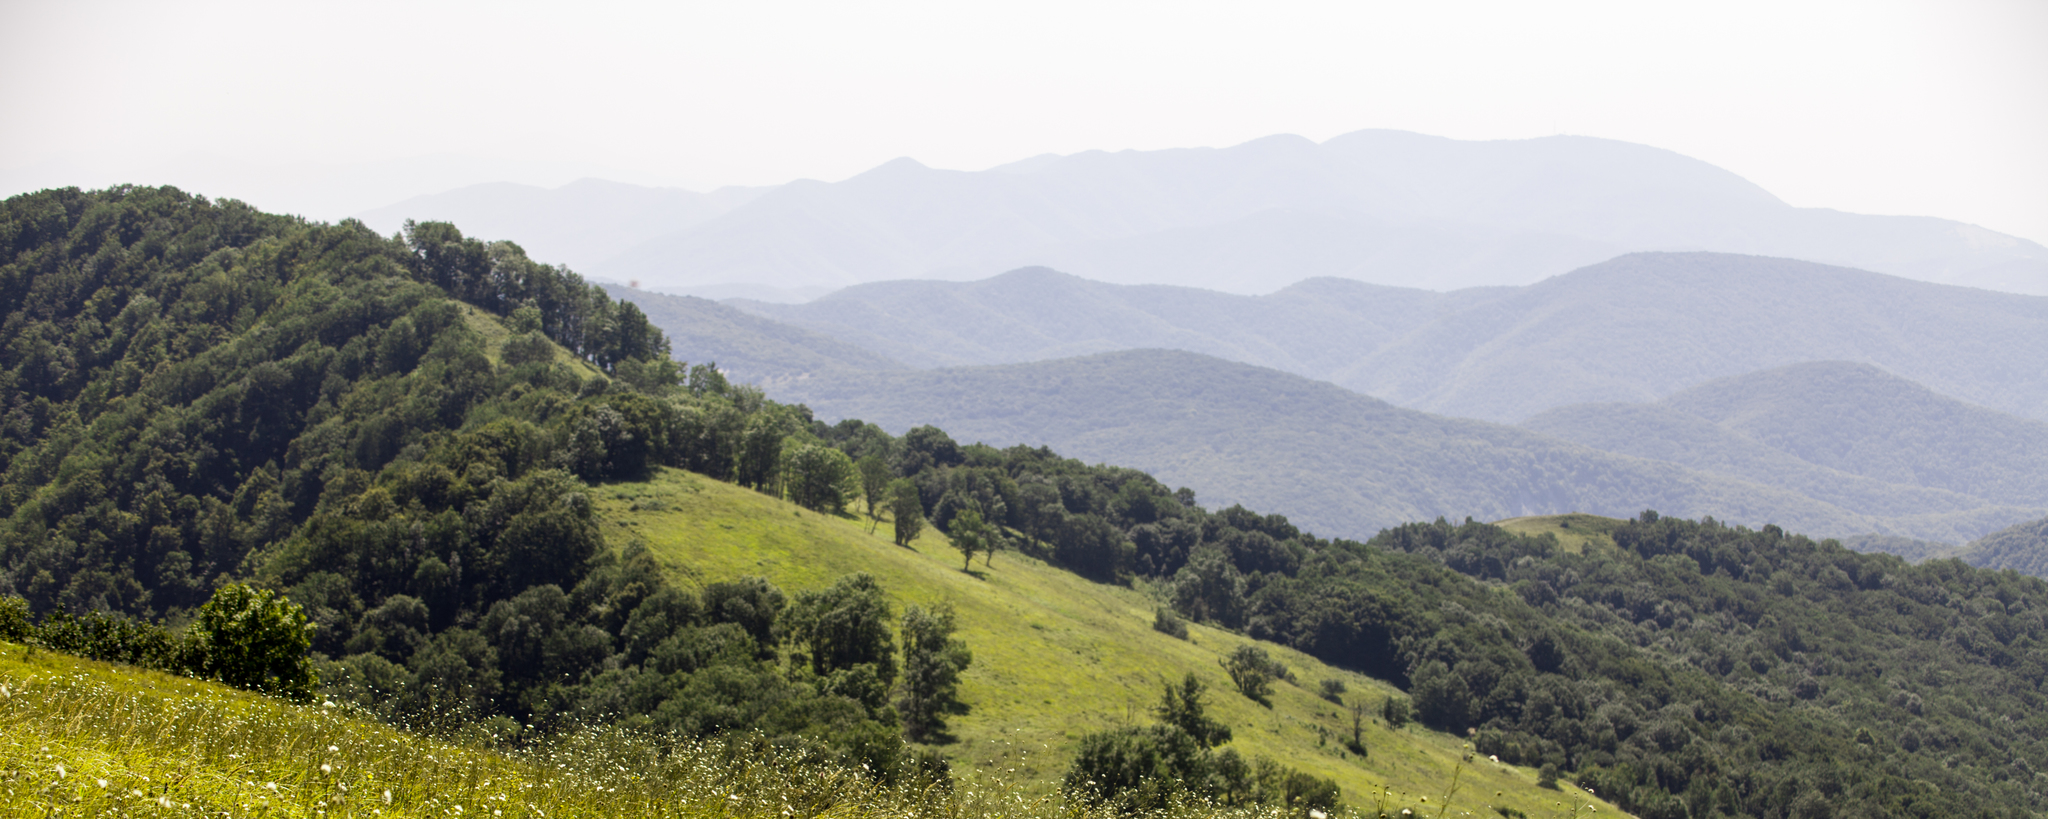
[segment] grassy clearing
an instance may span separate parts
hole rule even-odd
[[[1588,549],[1610,550],[1616,547],[1611,534],[1627,521],[1582,513],[1520,517],[1499,521],[1493,524],[1515,533],[1536,536],[1546,533],[1556,536],[1565,551],[1576,554],[1583,553]]]
[[[1269,710],[1235,693],[1217,661],[1246,638],[1194,624],[1186,642],[1151,629],[1156,602],[1142,591],[1092,582],[1013,552],[998,553],[991,568],[978,559],[969,573],[941,534],[929,531],[908,549],[893,546],[886,523],[871,535],[864,521],[824,515],[692,473],[666,469],[649,482],[603,485],[595,493],[612,542],[641,541],[674,573],[699,585],[745,575],[762,575],[790,592],[823,587],[842,574],[862,570],[878,577],[902,605],[950,601],[960,614],[961,634],[975,654],[961,692],[972,711],[950,719],[955,742],[938,746],[959,773],[1000,774],[1031,794],[1050,793],[1067,768],[1076,742],[1085,733],[1131,724],[1148,724],[1163,681],[1194,672],[1210,686],[1211,715],[1231,725],[1240,754],[1261,755],[1339,783],[1348,806],[1371,808],[1388,788],[1387,805],[1438,816],[1454,773],[1460,782],[1448,815],[1495,815],[1494,804],[1544,816],[1587,795],[1537,788],[1535,771],[1491,762],[1483,757],[1465,764],[1462,739],[1410,726],[1396,731],[1369,717],[1363,735],[1371,756],[1362,760],[1342,747],[1351,727],[1348,713],[1311,693],[1323,678],[1338,678],[1373,710],[1394,688],[1356,673],[1330,668],[1301,653],[1266,643],[1261,646],[1292,668],[1300,685],[1279,684]]]

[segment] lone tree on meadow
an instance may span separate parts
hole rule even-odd
[[[1263,705],[1270,705],[1271,682],[1275,675],[1276,664],[1262,648],[1246,644],[1238,647],[1219,662],[1240,692],[1245,696]]]
[[[922,531],[925,521],[922,504],[917,486],[908,479],[899,479],[890,483],[888,489],[888,507],[893,520],[895,545],[907,547]]]
[[[972,559],[975,554],[989,549],[993,534],[989,526],[985,523],[979,510],[971,507],[962,510],[953,518],[948,536],[953,546],[963,554],[964,560],[963,571],[970,569]]]

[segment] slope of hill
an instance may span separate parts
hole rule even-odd
[[[1667,396],[1661,403],[1813,464],[1887,482],[1945,489],[2010,504],[2048,505],[2048,423],[2016,417],[1958,401],[1867,364],[1822,361],[1799,364],[1713,381]],[[2012,382],[2048,381],[2037,367],[2043,359],[2035,359],[2032,379],[2019,361],[2010,361]]]
[[[968,283],[902,281],[853,287],[800,306],[735,301],[734,306],[854,343],[918,367],[1008,363],[1103,351],[1152,347],[1188,350],[1326,380],[1410,408],[1511,423],[1554,407],[1593,402],[1647,402],[1706,380],[1816,359],[1868,362],[1957,399],[2048,422],[2048,379],[2027,376],[2048,354],[2048,298],[1994,293],[1788,260],[1704,253],[1627,255],[1525,287],[1435,293],[1331,279],[1305,281],[1265,296],[1234,296],[1190,289],[1107,285],[1033,269]]]
[[[1279,511],[1318,531],[1361,537],[1390,524],[1442,516],[1496,518],[1577,510],[1620,517],[1647,507],[1756,525],[1771,522],[1817,533],[1885,532],[1959,541],[2012,522],[1978,510],[1892,519],[1862,515],[1785,490],[1590,449],[1516,428],[1418,413],[1308,379],[1184,352],[1127,351],[1052,362],[902,373],[822,376],[773,386],[777,399],[803,402],[825,418],[860,418],[896,431],[927,423],[994,445],[1047,444],[1072,456],[1139,467],[1170,483],[1191,486],[1206,501]]]
[[[1628,251],[1697,249],[1790,256],[1958,283],[2017,287],[2048,294],[2048,249],[2024,240],[1937,218],[1867,216],[1791,207],[1732,173],[1658,148],[1584,137],[1468,142],[1388,131],[1365,131],[1317,143],[1284,134],[1225,148],[1044,156],[980,172],[935,170],[903,157],[838,183],[794,181],[715,218],[623,250],[594,272],[671,288],[743,282],[784,288],[845,285],[906,278],[972,278],[1027,265],[1050,265],[1096,280],[1197,286],[1241,293],[1263,293],[1308,277],[1333,276],[1432,289],[1528,283]]]
[[[1017,816],[1008,807],[1033,793],[980,771],[972,781],[984,800],[919,787],[879,787],[859,768],[832,765],[763,743],[737,750],[723,742],[687,742],[602,729],[557,736],[514,736],[475,729],[455,738],[434,738],[398,729],[335,703],[301,706],[212,683],[75,658],[0,641],[0,768],[9,786],[7,815],[310,816],[419,818],[467,815],[577,817],[835,816],[914,817],[937,812],[974,819]],[[1076,816],[1105,816],[1075,806]]]
[[[967,711],[948,720],[954,742],[941,746],[958,771],[1001,775],[1028,791],[1046,792],[1071,766],[1077,737],[1089,732],[1149,722],[1163,683],[1193,672],[1207,684],[1210,714],[1233,729],[1232,747],[1248,757],[1264,756],[1339,783],[1349,804],[1358,806],[1382,788],[1439,801],[1460,761],[1461,738],[1413,727],[1393,728],[1375,720],[1365,726],[1366,759],[1349,753],[1335,737],[1350,737],[1350,714],[1315,694],[1322,679],[1338,679],[1348,687],[1344,699],[1375,707],[1400,690],[1353,671],[1332,668],[1303,653],[1194,623],[1186,641],[1160,633],[1151,625],[1161,601],[1131,588],[1097,583],[1028,555],[1008,551],[968,573],[942,533],[929,530],[906,549],[892,544],[887,523],[874,535],[857,519],[823,514],[693,473],[665,469],[649,481],[608,485],[597,491],[597,510],[624,543],[644,544],[671,573],[698,583],[747,575],[762,576],[787,590],[822,588],[841,575],[862,571],[878,579],[899,606],[952,604],[974,658],[962,681]],[[1536,787],[1535,770],[1479,761],[1464,767],[1462,807],[1478,802],[1530,809],[1559,797]],[[1269,708],[1238,695],[1217,661],[1244,644],[1260,645],[1291,668],[1299,682],[1279,685]]]
[[[2038,520],[2023,522],[1983,537],[1966,545],[1956,556],[1970,565],[1994,569],[2011,569],[2039,577],[2048,577],[2048,517]]]
[[[1816,465],[1708,421],[1661,404],[1582,404],[1554,409],[1525,420],[1520,427],[1610,452],[1674,463],[1694,470],[1724,474],[1766,485],[1778,486],[1846,508],[1869,514],[1889,516],[1955,512],[1988,505],[1984,499],[1951,491],[1882,481]]]
[[[702,298],[653,293],[617,285],[604,285],[605,291],[618,300],[632,302],[646,315],[647,321],[670,338],[672,355],[679,361],[716,364],[732,378],[748,382],[789,378],[827,370],[900,370],[904,366],[887,357],[802,328],[754,315]]]

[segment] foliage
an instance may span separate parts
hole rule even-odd
[[[1212,748],[1230,741],[1232,734],[1228,726],[1207,716],[1202,699],[1206,687],[1190,672],[1179,684],[1165,683],[1161,701],[1153,713],[1163,724],[1175,727],[1184,732],[1203,748]]]
[[[1161,606],[1156,609],[1153,624],[1153,630],[1183,640],[1188,640],[1189,634],[1186,621],[1170,607]]]
[[[1232,749],[1211,750],[1231,738],[1227,728],[1203,716],[1200,682],[1190,673],[1180,685],[1167,684],[1161,704],[1154,711],[1163,721],[1153,726],[1133,726],[1083,736],[1073,764],[1064,780],[1065,788],[1086,805],[1105,806],[1126,813],[1161,811],[1191,797],[1212,800],[1228,805],[1260,805],[1277,807],[1294,815],[1308,817],[1311,810],[1325,813],[1336,810],[1340,792],[1334,781],[1316,778],[1259,756],[1248,763]]]
[[[992,539],[996,536],[991,528],[985,523],[979,510],[971,507],[959,511],[953,518],[947,534],[951,543],[963,556],[964,562],[963,569],[970,567],[975,553],[993,553]]]
[[[902,678],[895,704],[903,722],[906,739],[922,742],[939,738],[945,727],[944,715],[962,710],[957,694],[960,676],[972,663],[972,654],[964,642],[953,637],[956,627],[952,605],[943,603],[928,609],[913,605],[906,608],[900,624],[900,633],[904,657]]]
[[[236,583],[223,586],[200,608],[193,629],[204,657],[198,668],[205,675],[235,687],[268,693],[299,701],[311,700],[318,682],[308,655],[311,643],[305,610],[269,591]]]
[[[907,479],[900,479],[890,483],[888,491],[894,542],[899,546],[908,546],[919,534],[923,528],[925,520],[916,484]]]
[[[1219,662],[1241,694],[1261,704],[1268,704],[1276,664],[1262,648],[1248,644],[1239,646]]]

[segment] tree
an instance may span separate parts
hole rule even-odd
[[[302,701],[310,699],[318,681],[308,654],[311,644],[310,631],[304,609],[273,593],[237,583],[222,587],[201,608],[194,628],[204,647],[203,673],[229,685]]]
[[[791,637],[809,648],[812,671],[822,677],[838,671],[853,671],[856,665],[872,665],[874,675],[885,686],[896,679],[895,646],[888,627],[893,618],[887,595],[874,577],[863,572],[842,576],[824,591],[799,593],[785,618]]]
[[[896,706],[903,722],[905,736],[912,741],[924,741],[945,729],[943,714],[959,706],[956,694],[960,675],[972,663],[972,654],[963,641],[951,638],[957,624],[951,604],[941,603],[928,610],[912,605],[907,608],[901,620],[900,635],[903,651],[903,669]]]
[[[1407,724],[1411,718],[1412,711],[1409,701],[1389,694],[1383,701],[1381,715],[1391,728],[1399,728]]]
[[[1218,721],[1207,718],[1202,700],[1205,687],[1191,671],[1178,685],[1170,682],[1164,683],[1163,698],[1153,713],[1164,723],[1177,727],[1192,737],[1204,748],[1211,748],[1231,741],[1232,733],[1229,727]]]
[[[861,478],[844,452],[813,440],[802,440],[802,436],[793,436],[783,442],[781,472],[787,497],[802,507],[829,514],[839,514],[847,501],[859,494]]]
[[[878,455],[870,453],[855,461],[854,467],[859,477],[862,493],[871,522],[870,531],[871,535],[879,522],[879,508],[885,504],[891,477],[891,472],[886,462]]]
[[[1270,707],[1269,697],[1275,664],[1264,650],[1253,645],[1245,644],[1239,646],[1219,662],[1243,696]]]
[[[953,519],[948,537],[953,546],[964,555],[963,572],[971,567],[972,555],[989,548],[991,533],[988,526],[983,520],[980,511],[970,506],[958,513]]]
[[[888,507],[893,520],[895,545],[907,547],[922,531],[925,520],[917,486],[910,479],[898,479],[890,483],[888,489]]]
[[[1353,699],[1346,709],[1351,718],[1352,730],[1352,735],[1347,746],[1352,752],[1363,756],[1367,756],[1367,749],[1362,740],[1363,721],[1366,710],[1363,697]]]
[[[1472,719],[1474,706],[1473,695],[1465,680],[1440,660],[1432,660],[1422,665],[1413,676],[1412,694],[1417,715],[1424,724],[1441,729],[1456,731],[1464,729]]]

